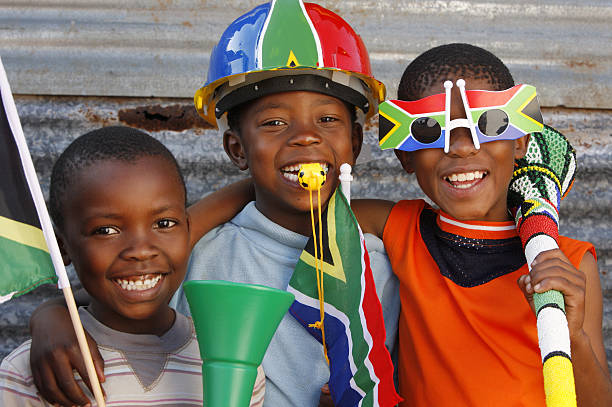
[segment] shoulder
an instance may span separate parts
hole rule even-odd
[[[419,199],[417,200],[403,200],[396,203],[391,210],[384,229],[383,238],[386,247],[390,241],[398,236],[404,235],[411,229],[415,228],[418,224],[419,216],[423,209],[430,206],[423,200]]]
[[[31,341],[27,341],[5,357],[0,366],[0,404],[6,403],[6,405],[23,405],[23,400],[27,399],[32,403],[27,405],[42,405],[37,394],[37,389],[35,388],[29,362],[30,345]]]
[[[2,369],[0,373],[5,373],[8,371],[19,374],[31,376],[30,371],[29,358],[30,352],[31,340],[28,340],[15,349],[8,355],[2,360],[1,369]]]
[[[227,235],[238,229],[238,226],[230,221],[222,224],[212,229],[197,241],[193,248],[193,252],[200,251],[204,250],[206,247],[216,240],[222,239]]]
[[[390,201],[375,199],[354,199],[351,203],[351,207],[360,226],[364,233],[370,233],[379,237],[382,237],[382,232],[388,216],[394,203]]]
[[[559,236],[559,247],[564,254],[576,268],[580,268],[581,263],[586,259],[590,258],[591,262],[596,262],[597,257],[594,246],[590,242],[582,241],[564,236]]]

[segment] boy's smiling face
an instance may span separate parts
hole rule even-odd
[[[298,184],[297,173],[300,163],[320,163],[327,172],[327,180],[321,189],[321,201],[326,202],[337,187],[340,165],[346,163],[353,164],[359,152],[362,140],[361,126],[353,123],[347,105],[339,99],[315,92],[298,91],[273,94],[256,100],[241,110],[239,135],[234,129],[225,133],[224,144],[226,151],[234,163],[241,169],[249,169],[255,185],[257,207],[266,217],[287,228],[306,235],[310,234],[310,220],[307,214],[310,210],[309,193]],[[316,192],[314,202],[316,206]]]
[[[528,137],[524,137],[516,140],[504,140],[482,143],[477,150],[474,145],[468,128],[455,128],[451,133],[449,154],[445,154],[443,149],[439,148],[426,149],[410,152],[394,150],[406,171],[415,172],[421,189],[444,211],[459,220],[505,221],[509,219],[507,208],[507,190],[513,172],[515,159],[525,155]],[[458,88],[453,86],[451,105],[451,120],[467,117]],[[469,73],[462,77],[466,82],[466,89],[497,90],[486,79],[476,79]],[[446,79],[455,82],[459,77],[449,76],[438,80],[437,84],[427,89],[420,97],[426,97],[444,91],[443,83]]]
[[[116,160],[102,160],[84,168],[68,188],[64,208],[64,222],[60,237],[67,255],[74,266],[84,287],[92,297],[90,310],[103,324],[120,331],[134,333],[160,334],[169,329],[175,316],[167,304],[184,277],[189,253],[189,230],[184,191],[175,167],[165,159],[155,156],[144,156],[130,163]]]

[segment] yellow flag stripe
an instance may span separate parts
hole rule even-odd
[[[48,253],[49,252],[42,230],[33,226],[0,216],[0,236],[18,243],[42,250]]]
[[[336,200],[335,196],[328,202],[327,216],[328,238],[329,248],[334,265],[329,264],[324,261],[322,263],[322,271],[330,276],[340,280],[346,284],[346,278],[339,249],[336,240],[336,229],[333,215],[335,211]],[[304,250],[299,258],[301,260],[315,269],[315,258]]]

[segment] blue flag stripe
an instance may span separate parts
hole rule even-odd
[[[325,321],[326,337],[336,339],[332,345],[328,341],[330,362],[333,366],[340,366],[346,361],[350,362],[347,370],[346,368],[338,372],[334,371],[332,376],[330,376],[330,388],[351,390],[355,393],[358,401],[366,395],[365,391],[358,386],[354,381],[353,377],[357,369],[352,356],[352,349],[353,345],[351,339],[349,321],[346,315],[338,310],[331,304],[325,302]],[[318,299],[311,298],[289,286],[286,290],[295,295],[295,300],[290,308],[289,312],[304,325],[309,332],[321,343],[321,334],[320,330],[306,327],[310,321],[317,321],[320,315]],[[333,387],[335,385],[339,387]]]

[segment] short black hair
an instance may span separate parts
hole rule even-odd
[[[408,65],[402,76],[398,89],[398,99],[409,101],[421,99],[426,89],[434,85],[443,76],[449,75],[462,76],[468,74],[473,75],[475,79],[485,79],[497,90],[504,90],[514,86],[514,80],[508,69],[500,59],[490,52],[482,48],[473,45],[462,43],[453,43],[434,47],[421,54]]]
[[[101,161],[112,161],[131,162],[143,157],[159,157],[167,161],[176,168],[177,178],[184,190],[186,199],[186,187],[180,168],[173,154],[160,142],[148,134],[133,128],[122,126],[108,126],[89,132],[77,138],[64,150],[55,163],[52,170],[49,197],[50,214],[56,226],[61,229],[63,225],[63,212],[64,202],[68,197],[66,193],[78,173],[82,172],[85,168]]]

